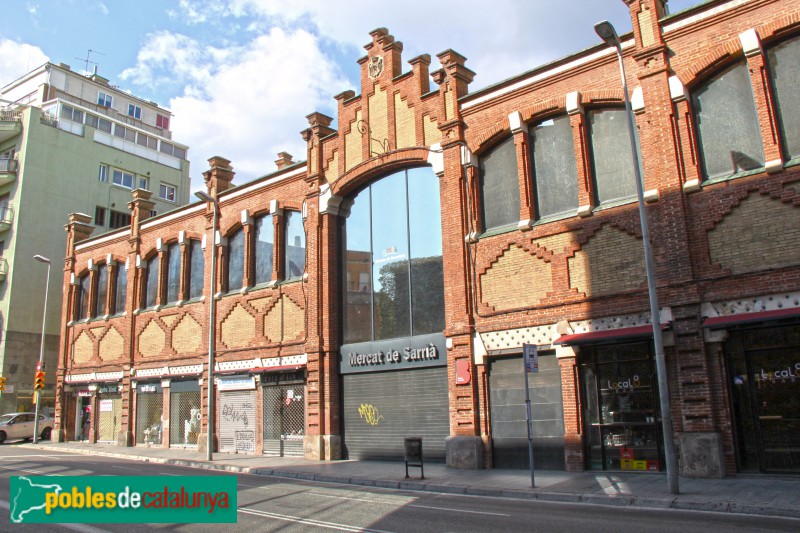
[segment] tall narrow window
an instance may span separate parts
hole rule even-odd
[[[243,229],[239,229],[232,235],[228,239],[227,268],[227,291],[240,290],[243,286],[244,264],[244,255],[245,251],[244,240],[244,233]]]
[[[480,185],[481,189],[484,229],[488,229],[518,222],[520,209],[519,185],[517,168],[516,149],[513,138],[509,138],[481,157],[480,162]]]
[[[796,37],[769,49],[767,53],[769,64],[769,71],[775,95],[776,105],[779,117],[786,155],[790,159],[800,158],[800,92],[798,88],[800,84],[800,37]]]
[[[187,277],[189,285],[188,290],[188,299],[198,298],[203,295],[204,285],[204,255],[201,242],[197,240],[189,240],[189,272]]]
[[[301,277],[305,269],[305,235],[302,217],[299,212],[285,211],[285,244],[286,248],[285,253],[285,271],[284,275],[286,279]]]
[[[537,210],[539,218],[576,210],[578,206],[578,179],[572,130],[568,116],[562,116],[543,121],[531,129],[531,146]]]
[[[180,297],[180,281],[181,249],[178,243],[168,245],[167,254],[166,289],[167,303],[177,302]]]
[[[145,287],[145,299],[144,303],[146,309],[155,306],[157,302],[158,290],[159,264],[159,258],[157,254],[147,261]]]
[[[636,195],[636,188],[633,163],[631,155],[630,138],[627,121],[626,111],[622,109],[604,109],[590,112],[589,121],[597,201],[601,204],[605,202],[632,197]]]
[[[117,270],[114,291],[114,304],[113,308],[114,314],[119,314],[125,311],[127,292],[127,268],[125,262],[118,262],[116,269]]]
[[[105,316],[106,312],[106,306],[108,282],[108,269],[107,265],[103,264],[98,266],[96,277],[97,277],[96,297],[93,315],[95,317]]]
[[[764,166],[764,157],[762,141],[748,70],[743,61],[717,75],[694,93],[692,101],[697,125],[698,144],[706,178],[722,177],[749,170],[757,169]]]
[[[88,273],[78,279],[78,283],[75,288],[76,292],[75,320],[83,320],[87,318],[89,309],[89,299],[90,277]]]
[[[271,281],[273,270],[274,236],[273,219],[272,215],[266,215],[256,219],[255,224],[255,240],[254,253],[255,275],[255,284],[267,283]]]

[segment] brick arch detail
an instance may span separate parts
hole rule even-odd
[[[378,178],[406,168],[428,165],[428,157],[431,152],[427,147],[413,147],[386,153],[360,163],[338,178],[331,186],[331,192],[337,196],[347,196],[374,180]]]
[[[510,125],[508,117],[504,117],[502,121],[495,124],[485,131],[477,136],[473,139],[467,141],[467,146],[475,155],[490,149],[501,137],[507,135],[511,136]]]
[[[691,88],[695,87],[703,82],[720,69],[733,63],[735,60],[744,58],[740,41],[737,39],[730,39],[708,52],[704,55],[698,58],[685,68],[676,70],[675,74],[678,78],[687,88]]]

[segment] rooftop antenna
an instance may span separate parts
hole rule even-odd
[[[89,75],[89,65],[90,63],[94,65],[94,74],[97,74],[97,68],[99,63],[90,60],[91,54],[106,55],[98,51],[95,51],[91,49],[88,49],[86,59],[75,57],[79,60],[85,62],[85,71],[84,71],[87,76]]]

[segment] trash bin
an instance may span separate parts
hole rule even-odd
[[[404,439],[405,459],[405,467],[406,473],[405,477],[409,479],[408,470],[409,466],[421,468],[421,479],[424,479],[423,455],[422,450],[422,437],[407,437]]]

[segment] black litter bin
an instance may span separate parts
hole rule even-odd
[[[406,473],[405,477],[409,479],[408,470],[409,466],[421,468],[421,479],[424,479],[423,455],[422,450],[422,437],[407,437],[404,439],[405,457],[405,467]]]

